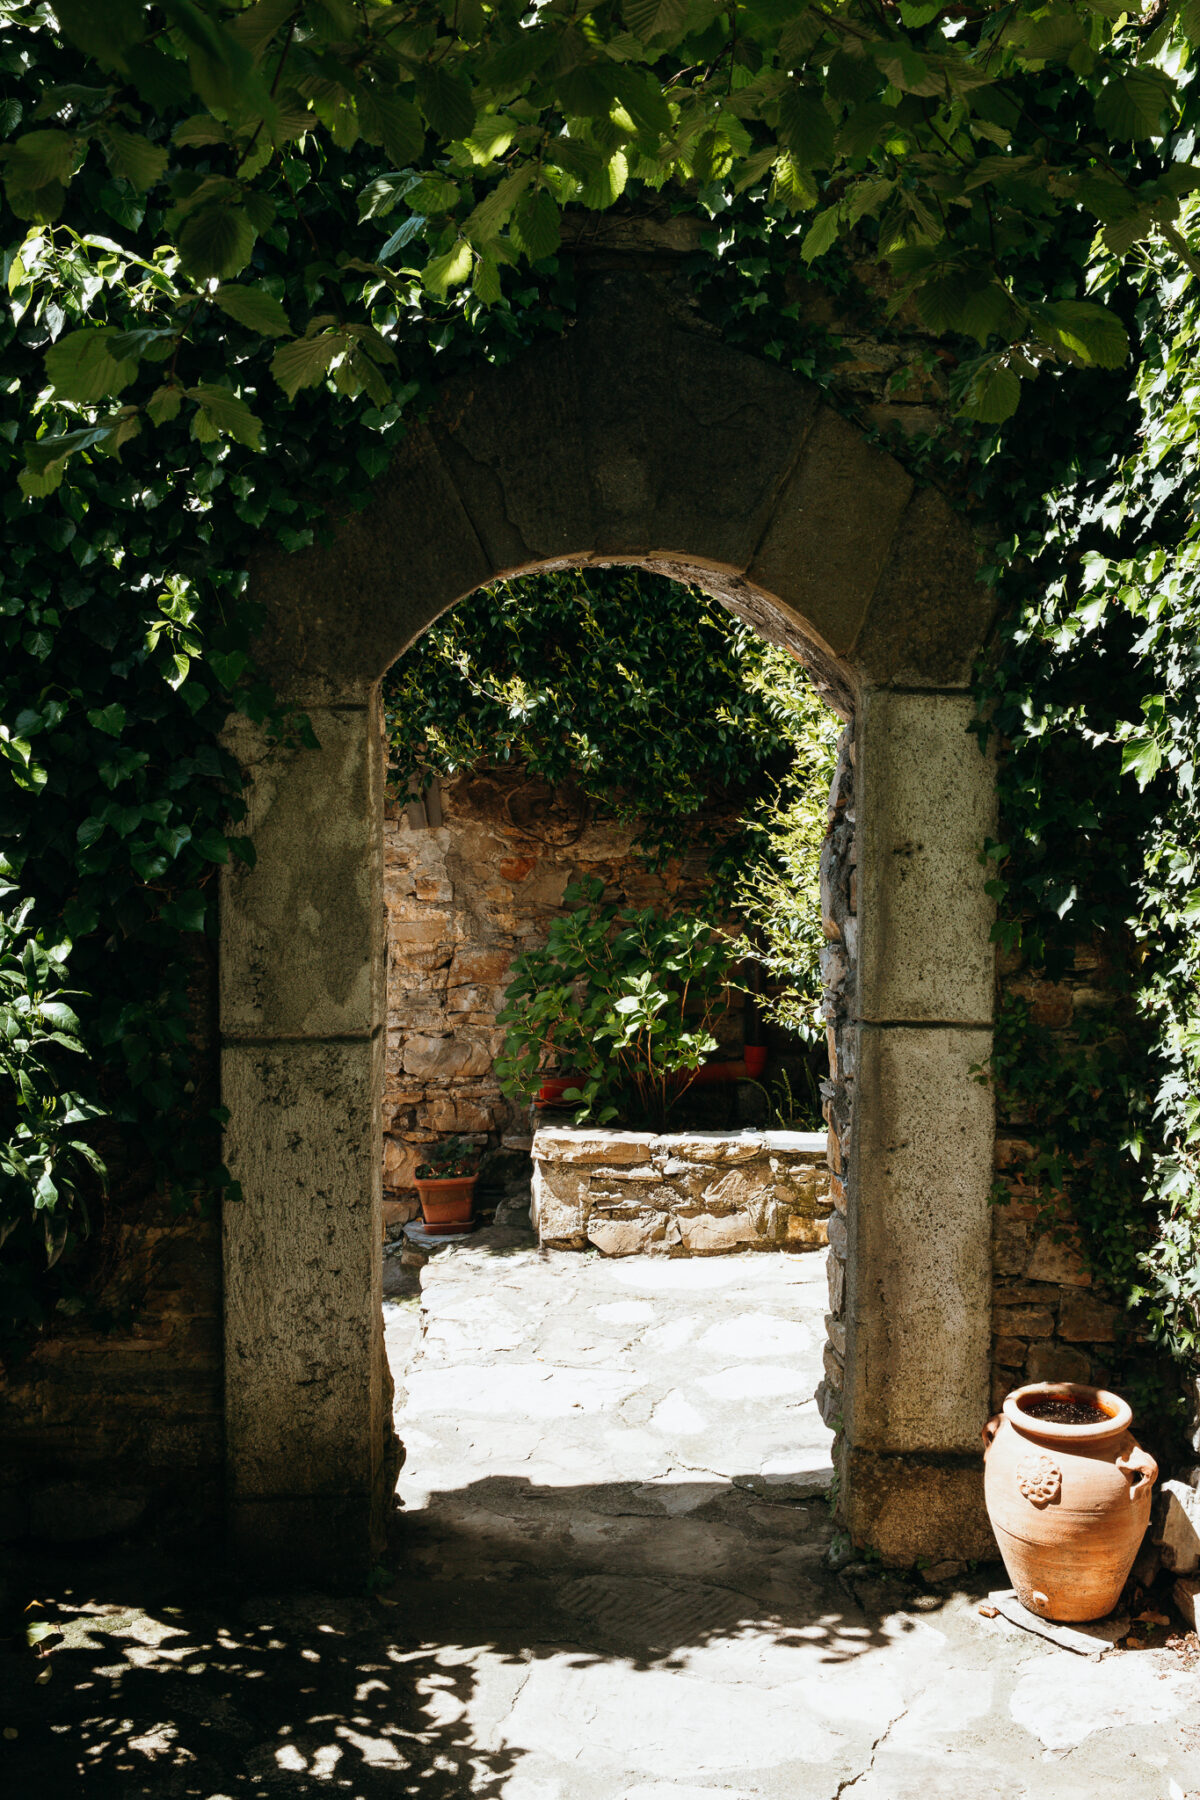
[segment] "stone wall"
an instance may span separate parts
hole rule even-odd
[[[1038,1229],[1038,1208],[1028,1172],[1034,1148],[1024,1137],[1020,1118],[998,1118],[996,1149],[996,1204],[993,1211],[993,1404],[998,1406],[1006,1393],[1023,1382],[1070,1379],[1107,1387],[1117,1321],[1117,1309],[1097,1288],[1070,1233],[1057,1234]],[[1091,946],[1079,946],[1067,975],[1056,983],[1040,977],[1013,954],[999,958],[999,978],[1002,994],[1026,1001],[1035,1023],[1067,1038],[1088,1011],[1107,1003],[1105,962]]]
[[[111,1223],[105,1252],[112,1265],[110,1277],[92,1298],[99,1317],[63,1318],[25,1355],[0,1372],[0,1541],[27,1534],[69,1544],[135,1525],[154,1500],[156,1527],[187,1529],[217,1512],[222,1487],[223,1391],[219,1222],[174,1214],[166,1202],[155,1196],[136,1212]]]
[[[825,1140],[821,1134],[779,1131],[651,1133],[546,1124],[533,1134],[532,1220],[543,1248],[596,1249],[608,1256],[647,1254],[675,1257],[711,1255],[747,1250],[808,1250],[827,1242],[826,1220],[831,1210]]]
[[[706,853],[701,849],[657,872],[647,871],[634,851],[636,826],[596,817],[585,798],[568,783],[553,789],[518,765],[470,772],[437,784],[421,802],[390,801],[385,817],[385,892],[388,914],[388,1027],[385,1099],[385,1203],[392,1223],[417,1215],[414,1175],[425,1145],[450,1132],[464,1133],[488,1151],[480,1191],[499,1195],[528,1185],[530,1130],[527,1109],[505,1100],[492,1067],[504,1036],[496,1023],[514,957],[545,940],[569,882],[593,876],[604,880],[607,898],[683,911],[700,906],[706,894]],[[743,1047],[743,1003],[736,995],[717,1027],[722,1054],[737,1059]],[[732,801],[714,805],[701,821],[700,841],[734,831],[740,806]],[[784,1035],[767,1032],[776,1058],[789,1050]]]

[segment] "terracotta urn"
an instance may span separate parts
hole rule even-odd
[[[1076,1383],[1039,1383],[1016,1388],[984,1429],[986,1507],[1008,1574],[1024,1607],[1049,1620],[1082,1622],[1101,1618],[1116,1606],[1149,1522],[1151,1492],[1158,1470],[1155,1460],[1137,1444],[1130,1430],[1132,1415],[1128,1402],[1108,1391]]]
[[[423,1223],[432,1235],[451,1236],[470,1232],[473,1228],[473,1206],[477,1175],[440,1178],[414,1178],[422,1208]]]

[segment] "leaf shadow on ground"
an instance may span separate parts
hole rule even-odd
[[[377,1591],[345,1594],[264,1591],[249,1571],[142,1551],[129,1541],[92,1555],[34,1552],[10,1568],[8,1613],[0,1672],[0,1785],[11,1794],[123,1800],[268,1800],[277,1795],[421,1796],[428,1800],[499,1800],[524,1757],[503,1726],[513,1698],[539,1659],[566,1657],[572,1666],[674,1671],[705,1646],[754,1642],[802,1649],[818,1668],[852,1663],[911,1627],[902,1610],[937,1611],[941,1599],[879,1574],[850,1581],[832,1574],[814,1545],[811,1570],[749,1593],[739,1584],[680,1572],[679,1518],[645,1515],[646,1530],[633,1563],[618,1574],[585,1551],[572,1554],[547,1519],[628,1518],[628,1486],[543,1490],[523,1483],[504,1508],[515,1529],[506,1547],[478,1535],[471,1522],[498,1504],[492,1483],[453,1495],[453,1516],[438,1524],[398,1520]],[[722,1508],[755,1502],[726,1492],[688,1517],[688,1528],[722,1530]],[[34,1652],[25,1643],[25,1625],[34,1616],[53,1627]],[[488,1663],[491,1692],[480,1692],[479,1657]]]

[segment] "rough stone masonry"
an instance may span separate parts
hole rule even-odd
[[[709,1256],[750,1249],[812,1249],[827,1243],[826,1220],[830,1211],[824,1138],[819,1134],[785,1131],[651,1133],[546,1124],[533,1137],[532,1220],[543,1249],[597,1249],[605,1255]]]

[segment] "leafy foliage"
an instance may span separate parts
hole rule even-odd
[[[756,999],[761,1012],[809,1044],[823,1037],[821,951],[827,944],[822,923],[819,863],[827,822],[827,798],[836,763],[839,724],[808,686],[795,691],[791,740],[797,756],[771,803],[758,811],[755,821],[755,853],[744,865],[734,899],[747,930],[748,948],[768,976],[767,985]]]
[[[416,1179],[438,1180],[469,1177],[478,1173],[479,1153],[477,1147],[458,1135],[452,1135],[430,1146],[425,1160],[416,1167]]]
[[[736,952],[732,943],[716,934],[709,920],[601,904],[603,882],[591,881],[570,886],[563,897],[574,909],[553,919],[545,946],[525,952],[514,962],[515,977],[496,1022],[506,1027],[504,1048],[495,1065],[505,1095],[526,1101],[538,1090],[548,1067],[578,1078],[563,1098],[578,1103],[579,1119],[661,1129],[689,1086],[688,1078],[718,1046],[710,1027],[725,1004]]]
[[[1198,553],[1194,344],[1200,321],[1200,283],[1147,252],[1132,283],[1143,356],[1127,399],[1126,430],[1100,434],[1051,498],[1052,533],[1034,548],[1032,531],[1020,548],[1032,555],[1030,571],[1058,570],[1008,627],[1012,649],[986,687],[1000,730],[1015,735],[1003,795],[1012,840],[994,849],[1007,945],[1057,969],[1084,933],[1100,933],[1114,1000],[1080,1028],[1073,1048],[1048,1057],[1030,1021],[1017,1014],[997,1067],[1006,1090],[1021,1086],[1021,1066],[1037,1069],[1040,1089],[1020,1110],[1035,1126],[1035,1172],[1048,1205],[1081,1218],[1093,1264],[1133,1311],[1139,1328],[1194,1369],[1200,1364],[1200,1008],[1197,997],[1200,968],[1200,807],[1195,774],[1200,743],[1200,667],[1196,583]],[[1114,289],[1114,259],[1100,256],[1091,273],[1096,287]]]
[[[1176,227],[1181,200],[1200,178],[1185,154],[1141,170],[1131,147],[1169,139],[1181,110],[1177,79],[1200,29],[1197,8],[1170,6],[1152,28],[1105,0],[1030,0],[880,9],[870,0],[759,0],[728,15],[708,0],[626,0],[568,9],[511,0],[467,0],[453,8],[382,0],[110,0],[57,0],[60,29],[88,58],[81,81],[54,79],[32,107],[11,107],[2,171],[10,210],[39,228],[65,217],[76,182],[98,168],[160,220],[142,299],[141,331],[116,346],[82,327],[61,351],[57,401],[81,410],[113,451],[155,414],[144,405],[111,409],[142,359],[171,361],[166,388],[194,401],[184,348],[216,302],[212,283],[237,283],[273,230],[313,136],[345,152],[371,147],[376,171],[359,204],[385,234],[367,260],[378,282],[403,294],[415,278],[436,299],[469,284],[482,305],[496,304],[515,265],[555,254],[568,204],[600,210],[631,188],[681,184],[699,196],[766,187],[779,208],[809,215],[802,255],[814,262],[847,234],[868,230],[932,327],[974,337],[980,353],[963,375],[967,415],[997,421],[1015,408],[1021,379],[1047,360],[1110,368],[1125,360],[1124,326],[1097,302],[1025,286],[1013,273],[1078,208],[1102,225],[1116,255],[1157,234],[1187,263],[1192,255]],[[304,305],[281,318],[257,278],[248,283],[240,323],[289,340],[274,353],[274,375],[290,396],[336,372],[348,390],[390,398],[394,348],[368,316]],[[1030,94],[1057,83],[1086,95],[1082,130],[1065,129]],[[51,31],[45,7],[16,3],[9,16],[27,34]]]
[[[1194,1362],[1196,1237],[1195,624],[1192,595],[1195,290],[1193,4],[1130,13],[1104,3],[746,5],[731,19],[702,0],[635,0],[576,13],[510,4],[437,9],[327,0],[59,1],[55,9],[8,0],[0,56],[3,180],[17,227],[7,247],[0,458],[6,461],[0,824],[8,877],[33,904],[21,931],[58,945],[67,930],[89,1097],[121,1128],[124,1189],[163,1185],[185,1202],[221,1191],[212,1096],[197,1079],[195,990],[204,990],[215,871],[233,854],[240,776],[216,738],[231,704],[298,735],[254,678],[243,569],[257,540],[299,549],[323,529],[328,495],[359,504],[435,380],[466,360],[507,357],[570,311],[571,271],[557,255],[567,203],[591,209],[668,184],[714,220],[692,284],[723,336],[827,384],[830,346],[797,320],[798,258],[831,289],[847,283],[847,251],[891,265],[894,330],[910,315],[956,340],[954,396],[983,437],[908,446],[910,463],[1004,523],[995,572],[1009,610],[979,690],[1003,744],[1003,842],[993,847],[1002,950],[1055,974],[1096,938],[1116,997],[1070,1045],[1009,1015],[994,1072],[1035,1142],[1048,1205],[1078,1219],[1093,1266],[1170,1348]],[[55,1301],[53,1280],[31,1287],[26,1257],[10,1305],[31,1314]],[[1088,290],[1084,273],[1097,229],[1106,257]],[[1022,380],[1043,373],[1010,425]],[[18,1131],[36,1125],[17,1084]]]
[[[408,380],[386,407],[334,376],[291,405],[269,371],[273,344],[214,298],[189,326],[187,388],[171,379],[173,347],[160,363],[143,357],[122,397],[141,412],[124,415],[121,444],[77,408],[59,410],[84,435],[68,447],[45,431],[32,448],[50,480],[34,484],[21,445],[48,351],[79,329],[122,351],[173,280],[169,261],[156,257],[164,216],[100,163],[77,172],[60,221],[8,242],[7,306],[0,318],[0,457],[7,550],[0,599],[0,878],[32,903],[27,930],[70,945],[70,980],[89,1072],[85,1092],[109,1114],[98,1142],[123,1209],[160,1192],[181,1210],[237,1196],[220,1165],[219,1112],[206,1057],[217,873],[232,857],[253,858],[253,844],[239,834],[241,772],[218,738],[231,706],[263,720],[280,736],[304,742],[306,723],[280,715],[249,661],[256,615],[244,596],[247,556],[263,540],[298,549],[323,528],[331,492],[362,505],[423,392],[466,356],[507,357],[561,320],[562,281],[554,270],[481,317],[468,297],[455,303],[450,323],[412,287],[413,305],[387,327],[405,337]],[[296,197],[285,194],[255,252],[258,288],[292,311],[317,294],[340,311],[363,303],[364,274],[337,261],[369,246],[371,227],[358,221],[361,159],[311,137],[288,166]],[[43,1325],[61,1304],[89,1304],[86,1255],[75,1247],[85,1214],[76,1206],[67,1247],[49,1272],[22,1232],[3,1247],[12,1278],[0,1292],[0,1324]],[[37,27],[0,43],[0,78],[28,117],[47,85],[85,83],[89,70],[37,14]],[[262,422],[262,454],[222,424],[241,420],[231,398]],[[154,431],[140,429],[142,410],[157,415]],[[26,1210],[35,1219],[34,1184],[26,1184]]]
[[[76,1015],[68,1001],[75,997],[63,986],[69,943],[47,944],[42,935],[25,930],[30,909],[28,901],[11,916],[0,915],[0,1244],[14,1237],[17,1254],[29,1251],[28,1237],[34,1233],[50,1265],[58,1259],[67,1241],[83,1171],[103,1172],[98,1154],[84,1134],[101,1110],[64,1083],[64,1065],[83,1054]]]
[[[708,846],[716,889],[727,898],[749,851],[762,784],[782,778],[802,742],[832,721],[800,666],[704,595],[642,570],[619,568],[543,574],[497,584],[466,599],[394,665],[385,682],[393,780],[401,790],[413,788],[431,769],[441,773],[518,758],[550,783],[573,779],[587,798],[612,816],[639,824],[642,850],[656,862],[697,842],[701,816],[715,791],[743,799],[748,819],[745,832]]]

